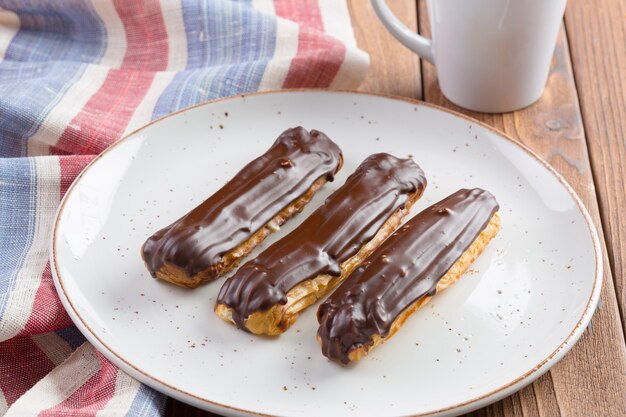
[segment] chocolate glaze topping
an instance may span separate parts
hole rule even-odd
[[[427,183],[422,170],[411,159],[401,159],[382,153],[369,156],[346,181],[344,185],[328,197],[326,201],[297,228],[288,235],[268,248],[255,259],[242,266],[236,274],[225,282],[217,298],[217,304],[224,304],[233,310],[233,318],[239,328],[244,328],[244,322],[251,313],[265,311],[278,303],[287,304],[287,293],[298,284],[321,274],[330,274],[338,277],[341,273],[340,264],[357,253],[364,244],[371,240],[389,217],[406,203],[409,193],[422,193]]]
[[[268,151],[248,164],[220,189],[182,218],[156,233],[146,241],[143,247],[143,257],[152,276],[166,263],[176,265],[190,277],[220,262],[223,256],[242,244],[287,206],[307,191],[318,178],[326,176],[330,181],[341,166],[342,156],[340,148],[321,132],[314,130],[310,132],[300,126],[283,132]]]
[[[410,220],[385,241],[361,266],[357,268],[319,308],[317,313],[320,324],[318,334],[324,355],[345,364],[349,363],[348,354],[357,347],[372,345],[371,335],[388,336],[393,322],[405,309],[424,296],[434,295],[438,282],[484,230],[499,207],[497,201],[488,191],[477,189],[462,189],[426,209]]]

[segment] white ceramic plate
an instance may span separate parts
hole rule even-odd
[[[536,379],[568,351],[589,322],[600,296],[601,260],[597,235],[584,207],[568,185],[551,167],[514,141],[481,124],[424,103],[355,93],[319,91],[290,91],[229,98],[179,112],[140,129],[107,150],[82,173],[66,195],[56,221],[52,245],[53,272],[60,297],[77,326],[100,351],[129,374],[167,394],[194,405],[228,415],[315,416],[367,416],[456,415],[500,399]],[[398,334],[355,366],[344,368],[323,358],[316,340],[315,307],[308,309],[287,333],[274,339],[251,336],[218,319],[211,310],[223,279],[190,291],[151,279],[140,258],[140,246],[149,235],[183,215],[221,186],[247,162],[265,151],[285,128],[297,125],[324,130],[343,150],[346,164],[334,182],[323,189],[303,213],[262,244],[265,248],[299,223],[370,154],[383,151],[402,157],[412,156],[426,172],[429,184],[422,199],[414,206],[413,214],[462,187],[482,187],[492,192],[500,202],[502,229],[466,276],[411,317]]]

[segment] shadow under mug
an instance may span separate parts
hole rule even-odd
[[[408,48],[437,67],[440,88],[445,96],[454,103],[464,108],[480,112],[499,113],[513,111],[530,105],[540,98],[545,87],[556,42],[567,0],[428,0],[428,8],[432,31],[432,40],[420,36],[404,25],[391,11],[384,0],[370,0],[377,15],[389,32]]]

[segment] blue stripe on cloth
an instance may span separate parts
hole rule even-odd
[[[46,2],[34,0],[1,0],[0,6],[17,14],[20,20],[20,28],[6,50],[4,60],[0,62],[0,157],[12,157],[27,155],[27,139],[34,134],[50,111],[60,100],[69,88],[83,73],[88,63],[98,62],[106,49],[106,31],[103,23],[88,0],[68,0],[61,2]]]
[[[144,385],[142,385],[135,397],[128,411],[125,415],[125,417],[142,417],[162,415],[165,410],[166,400],[166,396],[151,389]]]
[[[153,113],[153,119],[163,116],[173,111],[219,97],[229,96],[246,92],[257,91],[268,62],[272,59],[276,45],[276,18],[260,12],[252,8],[250,0],[234,2],[227,0],[221,0],[210,2],[197,0],[184,2],[182,11],[187,38],[188,60],[186,70],[177,74],[158,100]],[[198,19],[199,15],[206,18]]]
[[[0,321],[2,318],[11,293],[15,286],[20,269],[34,237],[36,201],[35,195],[36,189],[36,167],[33,159],[20,158],[0,159]]]
[[[74,350],[84,343],[86,340],[82,333],[74,326],[69,327],[65,328],[55,331],[55,333],[67,342]]]

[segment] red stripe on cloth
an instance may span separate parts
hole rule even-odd
[[[277,15],[286,19],[294,21],[300,25],[298,39],[298,50],[290,65],[289,71],[283,84],[283,88],[311,87],[328,87],[336,76],[345,58],[346,51],[345,46],[339,41],[324,34],[322,20],[319,6],[316,0],[275,0],[274,4]]]
[[[166,70],[168,63],[168,38],[159,0],[137,0],[133,1],[123,0],[115,0],[114,4],[126,31],[127,47],[126,53],[123,61],[122,68],[132,68],[144,71],[153,71]]]
[[[287,76],[283,84],[283,88],[313,87],[320,88],[329,87],[336,76],[345,58],[346,49],[342,43],[322,34],[318,32],[313,32],[305,28],[301,28],[298,38],[298,50],[296,55],[292,60]]]
[[[88,417],[95,416],[98,411],[102,410],[115,393],[115,386],[118,369],[105,358],[101,354],[97,353],[101,365],[99,371],[85,382],[80,388],[73,393],[66,399],[57,405],[41,412],[37,416],[42,417],[77,416],[84,417]]]
[[[54,368],[54,364],[47,356],[29,337],[15,337],[7,341],[0,343],[0,389],[3,393],[9,406],[14,402]]]
[[[152,82],[154,73],[131,70],[124,70],[114,69],[109,72],[102,87],[87,103],[83,109],[72,121],[59,140],[57,147],[78,154],[88,154],[99,153],[111,144],[120,138],[134,112],[146,93]]]
[[[60,156],[59,158],[61,178],[60,185],[60,199],[64,196],[68,188],[72,184],[76,177],[97,155],[77,155],[75,156]]]
[[[127,43],[126,52],[120,69],[111,69],[100,89],[90,98],[81,111],[70,123],[57,143],[56,147],[75,154],[98,153],[120,138],[136,109],[146,94],[153,81],[155,71],[167,69],[168,41],[165,25],[158,0],[146,0],[129,2],[122,0],[115,0],[115,6],[125,28]]]
[[[324,31],[323,22],[318,2],[317,0],[274,0],[275,11],[278,16],[295,22],[302,26],[322,32]]]
[[[19,336],[24,336],[45,333],[69,326],[73,324],[62,305],[57,295],[50,270],[50,263],[48,262],[44,270],[40,284],[35,296],[34,304],[35,308],[31,313],[25,326]]]

